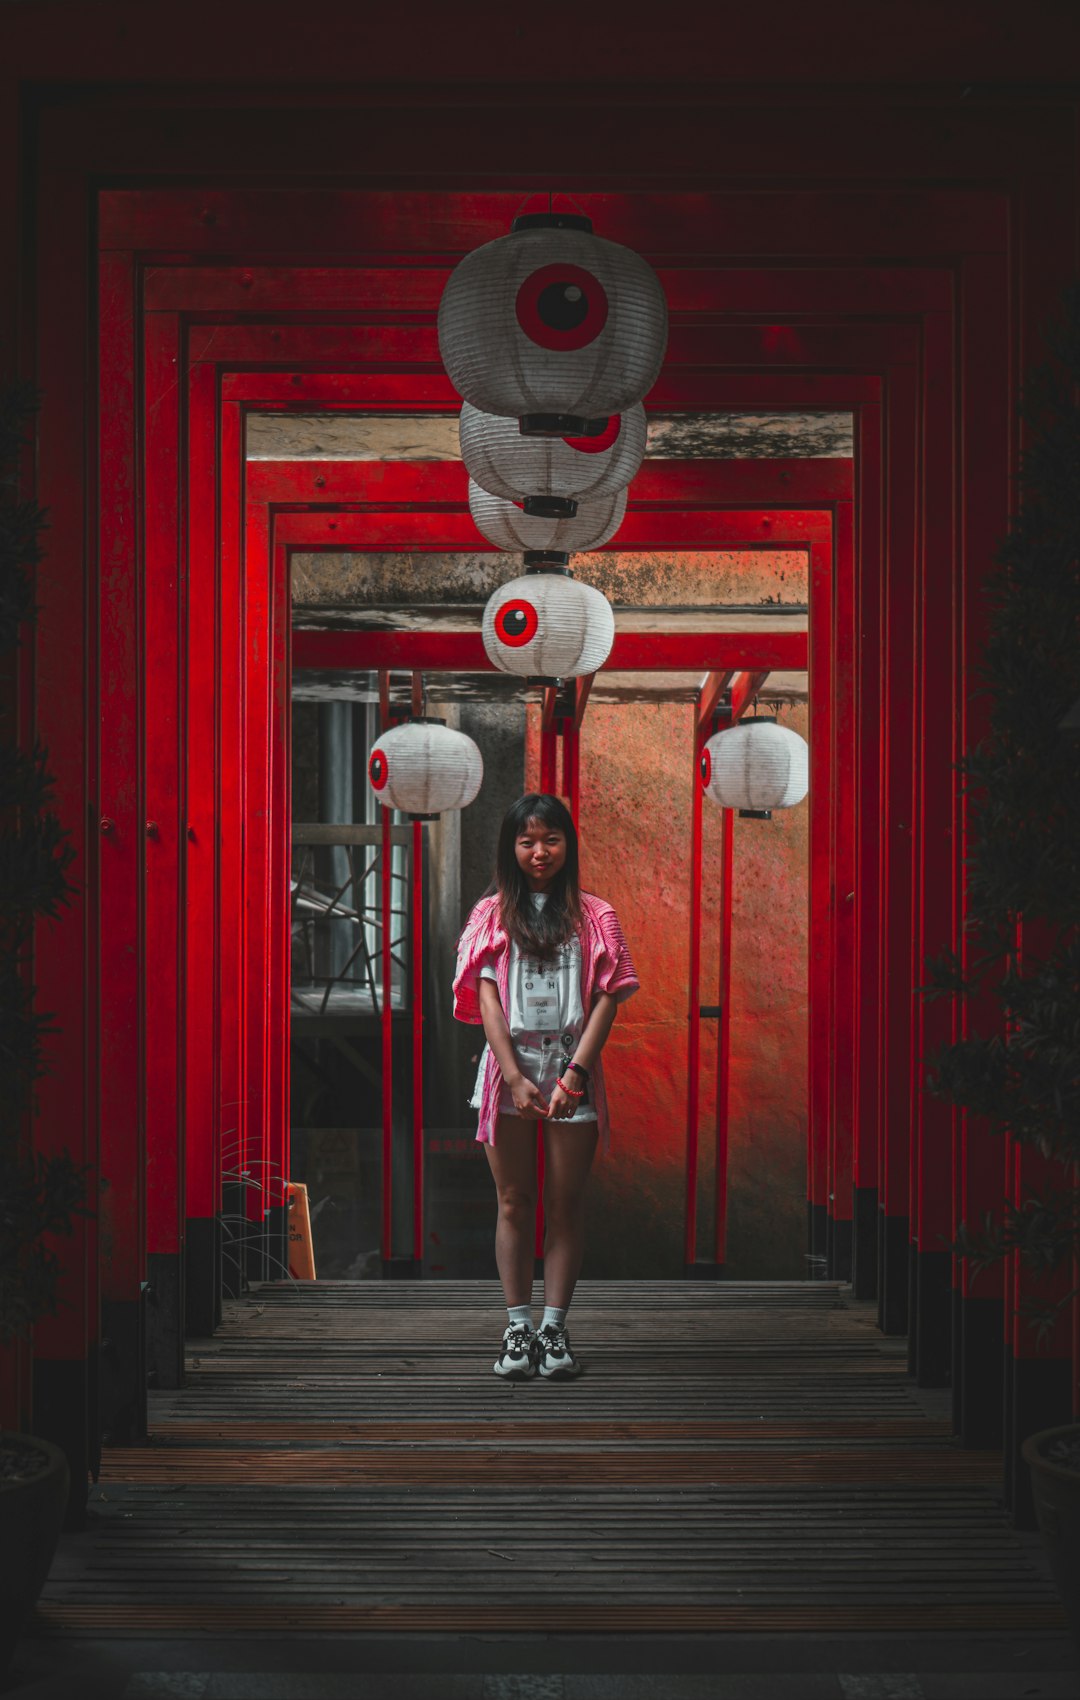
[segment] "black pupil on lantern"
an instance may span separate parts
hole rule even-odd
[[[707,755],[703,754],[700,765],[701,777],[707,780],[708,759]]]
[[[504,632],[507,637],[514,638],[522,636],[527,628],[527,617],[523,609],[515,608],[504,614],[502,622]]]
[[[576,328],[586,320],[589,309],[588,297],[578,284],[566,282],[558,282],[548,285],[540,294],[537,303],[538,315],[544,324],[553,330],[568,331]]]
[[[371,767],[372,777],[377,780],[382,777],[383,765],[380,757],[377,754],[372,761]]]

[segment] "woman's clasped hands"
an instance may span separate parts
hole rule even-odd
[[[509,1084],[517,1115],[523,1119],[571,1119],[575,1110],[575,1099],[557,1083],[551,1094],[550,1104],[545,1098],[539,1087],[522,1074]]]

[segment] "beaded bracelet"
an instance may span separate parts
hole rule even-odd
[[[560,1078],[557,1083],[559,1087],[566,1094],[575,1098],[579,1098],[584,1096],[584,1091],[579,1091],[566,1087]]]

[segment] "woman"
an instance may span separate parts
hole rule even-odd
[[[479,1111],[478,1139],[483,1142],[498,1194],[496,1256],[509,1316],[494,1373],[511,1378],[575,1376],[579,1370],[565,1323],[584,1253],[584,1192],[599,1133],[607,1144],[608,1118],[600,1056],[620,1004],[639,986],[616,913],[609,903],[579,889],[578,839],[571,815],[557,796],[528,793],[510,808],[500,829],[495,883],[475,906],[461,935],[454,989],[456,1018],[484,1026],[486,1039],[472,1103]],[[545,1178],[544,1315],[537,1331],[531,1313],[537,1124],[544,1123]]]

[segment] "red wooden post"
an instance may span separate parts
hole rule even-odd
[[[690,778],[692,790],[691,811],[689,922],[686,1162],[684,1236],[684,1272],[688,1274],[696,1260],[700,1092],[700,998],[702,855],[702,811],[703,791],[699,769],[703,739],[695,713],[692,732]]]
[[[881,810],[884,891],[881,973],[882,1029],[882,1244],[879,1320],[885,1334],[901,1334],[907,1331],[910,1251],[911,1115],[913,1089],[911,1043],[912,828],[914,571],[917,552],[917,436],[889,431],[889,519],[880,656],[884,685],[881,728],[883,785]],[[918,388],[915,370],[897,366],[890,381],[895,403],[903,415],[913,417]]]
[[[267,1124],[268,1068],[267,1042],[269,934],[271,762],[270,716],[272,620],[272,601],[269,518],[265,504],[249,500],[245,504],[244,548],[246,592],[244,717],[245,721],[244,857],[245,865],[246,973],[247,994],[244,1013],[244,1039],[246,1059],[246,1091],[244,1096],[245,1160],[245,1215],[257,1233],[251,1243],[251,1269],[262,1276],[262,1233],[265,1216],[268,1167]]]
[[[423,830],[421,821],[414,821],[412,834],[411,901],[412,929],[412,1110],[413,1132],[413,1255],[417,1274],[422,1273],[424,1248],[424,1199],[425,1193],[424,1146],[423,1043],[423,913],[424,893],[423,870]]]
[[[555,719],[556,688],[552,686],[546,686],[543,693],[540,734],[540,768],[539,789],[542,794],[555,794],[557,783],[558,732]]]
[[[882,524],[881,407],[877,401],[860,405],[856,413],[855,445],[857,556],[855,579],[856,673],[853,683],[855,706],[855,864],[853,877],[856,942],[856,959],[853,991],[856,1019],[853,1149],[853,1218],[852,1281],[856,1298],[876,1298],[878,1273],[878,1152],[880,1092],[880,828],[881,771],[879,741],[881,684],[877,635],[881,612]]]
[[[413,1188],[413,1257],[418,1275],[422,1270],[424,1250],[424,1143],[423,1044],[423,950],[424,934],[423,831],[421,821],[413,823],[411,854],[411,948],[412,982],[411,992],[412,1056]],[[412,711],[415,716],[423,713],[423,676],[415,670],[412,676]]]
[[[138,1028],[144,1036],[141,1118],[146,1131],[146,1264],[150,1298],[145,1317],[147,1372],[156,1386],[175,1389],[183,1382],[184,1112],[181,1067],[183,1035],[180,951],[180,875],[185,835],[181,816],[183,743],[181,681],[185,664],[180,512],[180,329],[177,314],[146,315],[143,356],[143,587],[140,650],[146,658],[140,714],[145,816],[142,852],[142,928],[144,959]]]
[[[912,801],[913,876],[911,984],[914,989],[927,983],[927,958],[956,948],[957,930],[955,863],[959,806],[956,764],[961,753],[954,673],[957,645],[956,602],[960,587],[952,467],[956,430],[951,397],[931,396],[924,376],[925,513],[916,587],[913,796]],[[953,1178],[957,1112],[925,1090],[926,1057],[954,1039],[957,1028],[956,999],[928,1000],[914,990],[911,1027],[913,1176],[911,1222],[914,1315],[909,1318],[909,1365],[922,1386],[948,1386],[952,1369],[953,1260],[949,1247],[954,1224]],[[926,375],[955,361],[952,314],[931,313],[923,318]]]
[[[198,1337],[214,1332],[220,1301],[221,1124],[218,1091],[220,1043],[218,964],[222,919],[219,909],[218,751],[217,716],[225,701],[218,607],[223,591],[218,579],[217,477],[218,404],[216,371],[209,361],[191,361],[188,393],[186,618],[184,719],[186,735],[183,936],[184,978],[185,1262],[185,1318],[187,1330]]]
[[[833,900],[831,823],[833,690],[832,549],[820,544],[811,545],[809,564],[810,604],[809,830],[810,886],[809,959],[809,1049],[808,1238],[812,1272],[823,1277],[827,1271],[829,1204],[829,1155],[831,1143],[831,971],[833,927]]]
[[[39,317],[24,315],[22,366],[49,399],[37,422],[35,453],[20,460],[22,490],[48,510],[47,565],[36,577],[37,624],[19,655],[18,734],[25,748],[37,735],[48,750],[58,812],[76,856],[69,876],[76,890],[57,918],[36,929],[33,964],[36,1008],[50,1013],[58,1032],[46,1039],[47,1072],[35,1083],[34,1149],[47,1156],[68,1151],[76,1165],[88,1165],[91,1203],[97,1198],[101,1093],[93,1008],[100,989],[100,909],[95,900],[99,864],[116,849],[100,831],[99,740],[96,721],[79,713],[82,703],[97,704],[101,659],[93,629],[97,608],[97,534],[88,545],[95,510],[87,495],[87,422],[94,416],[87,389],[86,321],[82,308],[90,289],[85,189],[67,159],[41,183],[50,215],[37,221],[33,261]],[[109,1224],[101,1215],[75,1218],[72,1234],[51,1242],[60,1260],[57,1315],[42,1319],[34,1328],[32,1390],[23,1389],[22,1410],[32,1404],[33,1431],[63,1447],[71,1465],[70,1520],[82,1519],[89,1470],[101,1452],[91,1370],[98,1361],[101,1341],[99,1241]],[[97,274],[101,351],[116,380],[101,414],[100,467],[115,483],[102,486],[99,534],[113,572],[130,563],[134,461],[134,268],[128,255],[109,255]],[[3,159],[15,205],[19,172],[16,148]]]
[[[564,719],[559,722],[559,728],[562,751],[562,782],[560,794],[565,800],[576,828],[578,821],[579,795],[578,769],[579,735],[574,720]]]
[[[269,561],[271,593],[270,712],[267,923],[268,929],[268,982],[265,1003],[267,1082],[265,1123],[268,1253],[270,1278],[280,1277],[288,1267],[287,1212],[287,1183],[290,1165],[290,1105],[289,1101],[291,937],[290,869],[291,863],[291,600],[288,552],[273,545]]]
[[[135,472],[135,392],[136,330],[130,262],[126,256],[105,256],[99,269],[102,369],[110,372],[110,390],[101,397],[100,473],[102,494],[100,571],[99,710],[92,736],[97,740],[98,806],[95,812],[100,845],[98,898],[99,932],[98,982],[90,988],[97,1012],[100,1065],[100,1222],[102,1333],[111,1341],[113,1373],[104,1392],[103,1427],[115,1440],[132,1440],[145,1432],[145,1383],[141,1373],[141,1305],[146,1266],[145,1130],[142,1095],[142,1010],[145,963],[140,896],[146,825],[139,725],[143,683],[139,645],[142,580],[139,540],[140,518]],[[54,680],[63,701],[70,703],[70,680]],[[39,671],[39,711],[43,703]]]
[[[854,1104],[857,1039],[855,893],[856,842],[856,783],[855,694],[856,673],[854,516],[851,502],[838,502],[834,508],[833,605],[833,747],[831,760],[833,928],[830,955],[832,965],[831,1016],[832,1046],[831,1125],[829,1147],[829,1275],[847,1281],[852,1273]]]
[[[733,895],[733,810],[723,807],[721,814],[721,920],[719,952],[717,1071],[717,1118],[715,1172],[715,1262],[720,1270],[726,1263],[729,1138],[731,955]]]
[[[382,1196],[381,1253],[385,1272],[393,1256],[393,1146],[393,1035],[391,998],[392,960],[391,956],[392,904],[391,862],[392,858],[391,809],[381,805],[380,899],[382,928],[381,943],[381,969],[382,993],[380,1014],[381,1024],[382,1100]],[[386,731],[390,725],[388,675],[384,670],[379,673],[381,730]]]
[[[238,1294],[246,1248],[243,1174],[248,1165],[246,1097],[247,1068],[246,1023],[248,973],[245,805],[247,786],[245,629],[247,622],[247,593],[242,533],[244,479],[242,418],[238,406],[221,408],[219,450],[219,672],[217,822],[219,863],[218,908],[218,1008],[219,1014],[218,1101],[222,1207],[225,1220],[222,1279],[224,1293]]]

